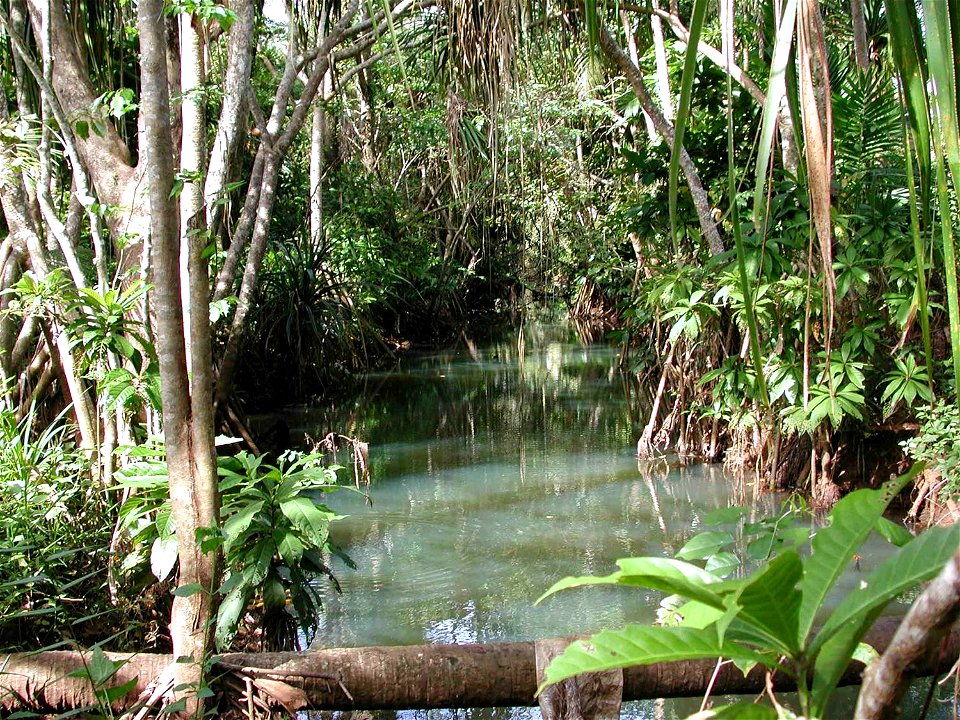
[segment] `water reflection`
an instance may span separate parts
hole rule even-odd
[[[344,594],[327,592],[317,647],[506,641],[584,633],[653,619],[661,594],[636,589],[595,587],[561,593],[538,606],[532,604],[544,590],[563,576],[612,573],[617,558],[639,555],[671,555],[701,528],[706,512],[731,505],[750,505],[751,521],[774,514],[778,500],[770,495],[756,495],[750,482],[736,483],[713,466],[674,467],[667,463],[638,463],[633,450],[643,412],[642,393],[617,371],[617,350],[600,345],[581,345],[564,329],[529,326],[486,348],[466,341],[456,350],[412,358],[394,372],[369,376],[365,390],[347,410],[304,408],[292,415],[291,425],[318,438],[332,429],[369,441],[373,506],[345,492],[331,499],[336,510],[348,516],[336,524],[332,537],[357,561],[357,571],[335,566]],[[408,720],[537,718],[536,708],[463,711],[411,711],[396,714]],[[698,701],[629,703],[625,717],[677,719],[697,710]]]

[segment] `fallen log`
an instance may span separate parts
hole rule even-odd
[[[300,690],[311,709],[348,710],[507,707],[536,705],[537,678],[534,641],[463,645],[431,645],[326,649],[296,653],[228,654],[220,656],[214,675],[268,678]],[[89,663],[89,654],[65,651],[0,655],[0,714],[27,709],[43,712],[59,712],[98,704],[90,679],[68,676]],[[703,696],[717,667],[713,659],[630,667],[623,672],[623,700]],[[134,680],[127,694],[113,701],[116,710],[128,709],[172,660],[163,654],[106,654],[112,661],[124,663],[104,687],[117,687]],[[722,666],[713,683],[713,695],[757,693],[764,689],[765,676],[759,667],[745,677],[730,664]],[[923,657],[911,671],[917,677],[947,671],[960,653],[960,627],[955,626],[942,645],[939,657]],[[900,618],[884,618],[875,623],[865,640],[883,653],[899,624]],[[841,684],[859,684],[863,664],[851,662]],[[784,691],[793,689],[787,676],[777,675],[773,688]]]

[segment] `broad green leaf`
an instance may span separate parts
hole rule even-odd
[[[708,526],[736,523],[747,514],[747,508],[740,506],[735,507],[721,508],[710,512],[703,518],[703,523]]]
[[[705,570],[721,577],[725,577],[740,567],[740,561],[734,553],[725,551],[711,556],[707,560],[705,566]]]
[[[293,566],[298,564],[303,555],[304,549],[303,543],[292,533],[278,528],[274,530],[274,540],[281,558],[288,566]]]
[[[173,595],[179,597],[189,597],[197,594],[203,592],[203,588],[200,584],[194,583],[178,586],[173,592]]]
[[[888,505],[904,486],[911,481],[921,467],[918,463],[907,473],[887,483],[879,490],[858,490],[841,499],[830,514],[830,525],[818,530],[812,541],[812,554],[804,563],[803,578],[800,583],[802,598],[799,620],[799,641],[801,646],[805,645],[814,622],[827,596],[841,574],[849,565],[853,556],[876,525]]]
[[[296,497],[280,503],[280,510],[293,526],[300,530],[316,547],[322,546],[326,541],[328,534],[329,522],[334,515],[321,511],[313,501],[305,497]]]
[[[737,595],[737,603],[741,609],[738,616],[741,621],[751,624],[775,643],[775,647],[786,654],[796,656],[799,649],[798,640],[798,628],[801,597],[797,587],[803,575],[803,567],[798,553],[791,550],[780,555],[770,562],[766,568],[749,579]]]
[[[760,654],[732,643],[721,643],[713,633],[706,633],[697,629],[681,627],[653,627],[641,625],[630,625],[618,631],[606,630],[584,641],[575,641],[553,660],[546,670],[546,682],[538,689],[538,693],[547,685],[583,673],[682,660],[725,657],[761,663],[768,665],[774,662]]]
[[[84,666],[69,673],[66,677],[88,679],[95,688],[100,688],[111,678],[124,663],[110,660],[100,646],[95,646],[92,651]]]
[[[240,584],[228,593],[219,607],[215,632],[215,641],[218,649],[223,649],[228,645],[235,635],[240,616],[246,608],[250,590],[249,586]]]
[[[262,592],[264,608],[269,609],[273,609],[282,608],[286,602],[286,594],[283,585],[276,576],[271,576],[266,579],[264,583]]]
[[[557,582],[538,599],[537,603],[561,590],[590,585],[606,585],[615,584],[650,588],[672,594],[676,594],[720,609],[724,607],[722,599],[707,586],[720,582],[720,578],[694,565],[669,558],[642,557],[617,560],[620,571],[604,577],[568,577]]]
[[[255,501],[246,505],[229,517],[224,523],[223,528],[223,532],[226,539],[224,546],[227,553],[232,546],[249,527],[257,513],[258,513],[264,508],[264,501]]]
[[[104,689],[104,695],[107,701],[112,703],[124,697],[136,687],[138,678],[137,677],[133,677],[123,684]]]
[[[914,539],[914,535],[902,525],[890,520],[885,517],[881,517],[878,522],[875,528],[879,535],[892,544],[898,547],[902,547]]]
[[[688,601],[675,610],[683,618],[680,625],[684,627],[699,628],[705,628],[720,620],[725,614],[723,610],[695,601]]]
[[[777,720],[778,715],[775,709],[768,705],[743,702],[704,710],[690,716],[685,720]]]
[[[931,528],[900,549],[886,560],[837,606],[810,646],[810,655],[815,657],[813,689],[815,701],[822,708],[843,672],[854,650],[869,628],[890,601],[903,592],[936,575],[960,545],[960,524],[947,527]]]
[[[708,531],[697,534],[693,537],[676,553],[676,557],[685,560],[700,560],[708,558],[734,542],[734,537],[730,532]]]
[[[926,531],[890,556],[875,570],[862,580],[859,587],[851,591],[847,596],[833,611],[810,646],[811,653],[815,653],[833,633],[841,627],[856,622],[867,612],[885,605],[902,593],[937,574],[960,545],[960,523],[947,527],[935,527]]]

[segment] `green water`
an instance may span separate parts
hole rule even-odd
[[[356,571],[334,563],[343,595],[328,590],[315,647],[341,647],[452,642],[462,643],[533,639],[583,633],[654,619],[660,594],[627,588],[587,588],[558,594],[536,607],[533,601],[556,580],[568,575],[608,574],[617,558],[638,555],[671,555],[700,528],[704,514],[719,507],[749,505],[755,518],[772,515],[781,499],[727,476],[719,466],[680,467],[669,463],[637,463],[634,444],[645,420],[643,395],[618,372],[616,349],[598,344],[582,345],[570,329],[548,325],[513,332],[478,346],[466,337],[451,350],[407,358],[396,371],[368,376],[364,391],[345,409],[302,408],[288,417],[293,433],[320,437],[332,429],[369,442],[372,506],[350,492],[324,498],[346,518],[335,523],[331,536],[357,563]],[[537,708],[399,712],[403,718],[473,717],[493,720],[540,717]],[[697,710],[698,701],[649,701],[626,704],[625,718],[675,718]],[[864,552],[864,572],[878,560],[874,553]]]

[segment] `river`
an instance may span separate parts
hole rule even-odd
[[[720,466],[638,462],[634,447],[645,420],[642,395],[618,369],[617,348],[580,342],[572,329],[558,325],[530,325],[479,344],[467,336],[447,351],[408,355],[396,370],[368,375],[363,389],[348,406],[293,408],[287,418],[293,433],[319,437],[332,429],[368,442],[372,505],[350,492],[325,498],[344,518],[333,524],[332,537],[357,563],[355,571],[335,563],[342,595],[328,588],[316,646],[330,647],[522,640],[578,634],[654,619],[661,595],[632,588],[588,588],[561,593],[534,607],[535,598],[562,576],[612,573],[617,558],[641,555],[670,556],[701,528],[704,514],[720,507],[747,505],[754,519],[774,514],[782,498],[756,491],[752,482],[727,476]],[[699,700],[650,701],[625,704],[624,718],[682,718],[698,709]],[[467,717],[489,720],[540,717],[536,708],[398,712],[403,719]],[[879,559],[880,548],[863,551],[864,573]],[[853,704],[848,690],[839,702]]]

